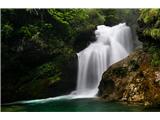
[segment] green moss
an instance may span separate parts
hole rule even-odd
[[[123,77],[127,75],[127,73],[128,69],[125,67],[119,67],[114,69],[113,69],[112,73],[118,77]]]
[[[153,46],[148,46],[148,52],[150,53],[151,57],[151,64],[153,67],[157,67],[160,66],[160,48],[156,46],[152,45]]]
[[[129,63],[129,64],[131,67],[131,71],[136,71],[139,67],[139,65],[137,61],[135,60],[131,60]]]
[[[154,54],[153,54],[152,58],[153,58],[151,62],[151,65],[155,67],[156,67],[160,66],[160,58],[156,53]]]

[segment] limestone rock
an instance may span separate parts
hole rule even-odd
[[[145,106],[154,105],[160,104],[160,67],[152,67],[150,64],[151,58],[149,53],[145,52],[142,48],[138,48],[126,58],[125,59],[118,62],[109,67],[107,71],[105,71],[102,77],[102,79],[99,86],[99,91],[98,95],[102,98],[108,101],[113,100],[119,101],[130,102],[143,103]]]

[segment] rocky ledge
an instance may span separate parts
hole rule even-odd
[[[160,103],[160,67],[154,67],[150,64],[151,62],[151,54],[145,52],[142,48],[138,48],[126,58],[112,65],[108,70],[104,72],[101,82],[100,82],[98,95],[99,97],[108,101],[118,101],[132,103],[141,103],[145,105],[146,106],[150,106],[159,105]]]

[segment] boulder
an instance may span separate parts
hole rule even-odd
[[[113,101],[111,100],[118,101],[132,103],[141,103],[147,106],[160,104],[160,66],[154,67],[150,64],[151,62],[151,56],[152,55],[147,52],[145,52],[142,48],[138,48],[126,58],[110,66],[103,74],[101,82],[100,82],[98,95],[99,97],[108,101]]]

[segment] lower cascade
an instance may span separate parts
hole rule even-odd
[[[22,103],[44,103],[49,101],[66,99],[85,98],[95,97],[98,91],[98,86],[102,76],[103,72],[110,66],[116,62],[117,62],[128,56],[128,54],[132,51],[133,47],[132,35],[130,27],[126,26],[126,24],[125,23],[121,23],[117,25],[112,27],[101,25],[97,26],[97,30],[95,30],[96,41],[92,43],[86,48],[78,53],[77,52],[78,60],[78,68],[77,87],[75,91],[74,91],[70,94],[51,98],[34,100],[24,101],[20,101],[21,104]],[[15,102],[18,103],[20,103],[19,102]]]
[[[78,68],[77,87],[75,92],[74,90],[74,95],[82,97],[94,97],[98,91],[98,86],[101,79],[103,73],[108,67],[116,62],[117,62],[128,56],[128,55],[132,50],[133,48],[131,28],[124,23],[119,24],[112,27],[101,25],[97,26],[97,30],[95,30],[96,41],[92,43],[86,48],[78,53],[77,52],[78,60]]]

